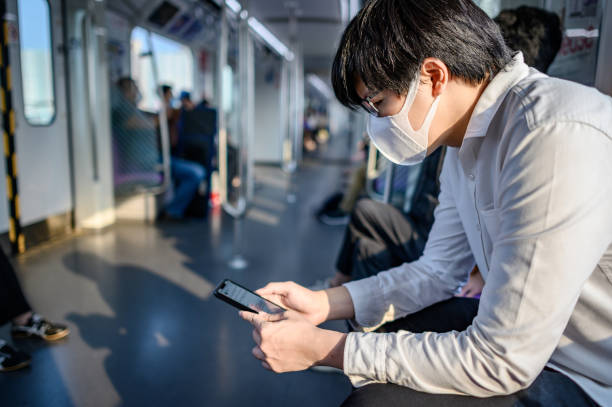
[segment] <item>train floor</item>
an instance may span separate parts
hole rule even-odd
[[[33,308],[50,319],[67,322],[72,332],[67,339],[51,345],[32,340],[12,341],[17,346],[33,355],[32,366],[20,371],[0,374],[0,406],[327,406],[338,406],[351,391],[350,381],[341,374],[308,371],[278,375],[265,370],[251,354],[253,345],[250,326],[239,318],[235,310],[211,295],[216,284],[224,278],[230,278],[248,287],[257,288],[269,281],[293,280],[307,285],[331,275],[344,228],[322,225],[314,219],[313,212],[326,195],[338,189],[344,166],[329,158],[325,160],[307,160],[295,178],[297,201],[291,204],[286,201],[287,177],[276,167],[257,167],[254,205],[243,223],[243,251],[249,267],[241,271],[232,270],[226,265],[233,252],[233,220],[221,213],[212,213],[208,220],[150,225],[131,223],[119,223],[101,232],[85,233],[35,249],[14,261],[21,281]],[[9,327],[0,328],[0,338],[10,340]],[[342,331],[343,323],[337,321],[328,325]]]

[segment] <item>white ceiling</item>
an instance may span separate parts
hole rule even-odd
[[[243,6],[247,7],[250,14],[255,16],[280,38],[288,43],[291,37],[289,20],[291,15],[295,15],[297,20],[297,31],[296,39],[303,53],[306,70],[320,72],[325,76],[329,69],[344,27],[340,0],[242,0]]]
[[[290,16],[295,16],[297,20],[295,38],[304,55],[305,68],[312,72],[320,72],[322,76],[326,76],[344,26],[342,19],[341,0],[239,0],[243,7],[264,24],[284,42],[288,45],[291,39]],[[135,21],[144,20],[163,0],[107,0],[107,4],[115,11]],[[198,3],[202,0],[166,0],[172,3],[185,5]]]

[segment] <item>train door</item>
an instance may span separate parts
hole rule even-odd
[[[62,229],[69,225],[70,214],[73,207],[71,185],[68,135],[68,127],[64,69],[65,62],[62,45],[62,30],[61,3],[57,0],[6,0],[8,31],[14,31],[14,35],[9,34],[10,78],[14,111],[16,163],[14,171],[17,176],[18,195],[9,190],[7,195],[14,195],[18,203],[14,221],[23,226],[43,224],[46,232],[56,224]],[[57,218],[56,222],[48,221]]]

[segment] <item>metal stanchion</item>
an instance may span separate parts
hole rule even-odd
[[[242,254],[243,250],[243,217],[235,217],[234,220],[234,234],[233,251],[232,256],[228,264],[229,268],[236,270],[240,270],[245,269],[248,265],[247,261]]]
[[[232,256],[228,263],[229,267],[234,270],[242,270],[248,266],[248,262],[243,255],[243,222],[247,207],[247,201],[253,197],[253,185],[252,174],[253,162],[250,156],[253,133],[253,109],[254,103],[253,50],[252,41],[249,35],[247,22],[243,19],[239,20],[238,36],[239,44],[238,58],[239,81],[239,94],[237,98],[240,102],[240,115],[239,128],[232,128],[234,137],[238,137],[236,147],[237,173],[235,178],[230,181],[228,170],[228,129],[224,109],[224,101],[226,97],[222,84],[224,79],[223,74],[226,68],[229,31],[227,9],[222,12],[218,62],[219,88],[219,161],[220,195],[223,208],[233,219],[234,227]],[[236,193],[230,198],[228,190],[230,184]]]

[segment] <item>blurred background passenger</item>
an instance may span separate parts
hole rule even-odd
[[[171,138],[171,149],[172,153],[170,162],[173,185],[172,199],[166,206],[161,218],[168,220],[179,220],[184,218],[186,210],[198,192],[200,186],[206,175],[206,171],[203,166],[196,162],[179,157],[179,147],[183,141],[179,133],[179,115],[186,113],[173,108],[172,103],[173,97],[172,88],[166,84],[163,88],[164,104],[167,114],[168,127]]]
[[[158,120],[157,114],[145,112],[139,109],[138,105],[142,97],[137,85],[131,77],[122,77],[117,82],[111,93],[112,106],[111,107],[115,184],[119,185],[135,183],[145,183],[158,184],[160,180],[160,173],[161,158],[158,147],[159,143],[156,128]]]
[[[14,339],[30,338],[41,339],[48,342],[57,341],[68,336],[70,332],[67,326],[49,321],[40,315],[34,312],[25,297],[11,263],[1,248],[0,251],[0,327],[9,322],[12,322],[11,333]],[[31,363],[31,356],[14,348],[4,340],[0,338],[0,371],[4,372],[16,370],[26,367]]]
[[[179,96],[181,112],[185,111],[189,111],[194,110],[195,106],[191,99],[191,95],[190,92],[186,91],[182,91]]]
[[[173,94],[172,87],[168,85],[162,85],[161,88],[165,110],[166,110],[166,116],[168,127],[168,131],[170,139],[171,147],[175,146],[178,141],[178,125],[180,110],[175,108],[173,105]]]
[[[502,10],[494,20],[500,27],[506,43],[510,49],[523,52],[524,59],[526,64],[537,69],[545,74],[556,56],[560,48],[563,35],[559,16],[555,13],[534,7],[522,6],[515,9]]]
[[[207,217],[208,198],[211,191],[211,175],[215,169],[217,152],[216,139],[218,131],[217,110],[204,98],[197,104],[193,102],[189,92],[183,91],[180,96],[181,106],[179,125],[179,130],[181,145],[180,157],[189,161],[197,163],[205,169],[205,193],[197,196],[189,210],[191,216]]]
[[[369,148],[369,140],[366,133],[358,144],[358,151],[351,157],[351,161],[358,162],[357,167],[349,169],[346,173],[349,179],[348,183],[342,192],[337,192],[328,197],[317,211],[316,216],[321,222],[329,226],[346,225],[349,220],[349,216],[353,209],[358,199],[365,194],[366,180],[367,160]]]

